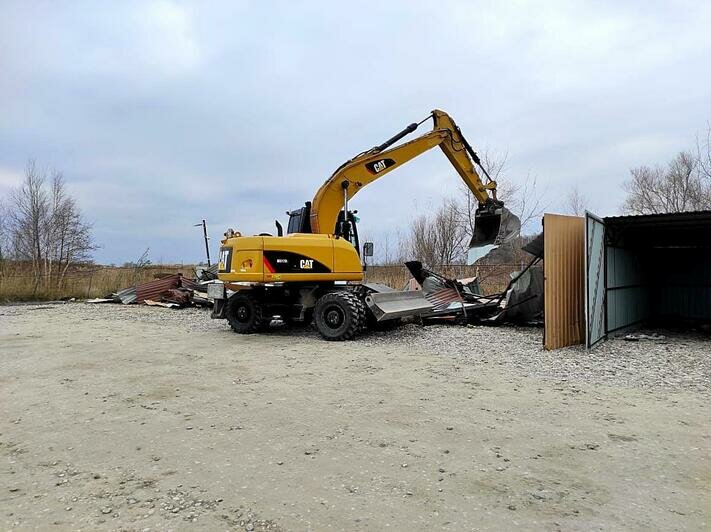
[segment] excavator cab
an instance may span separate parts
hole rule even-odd
[[[360,248],[357,227],[356,223],[358,219],[356,215],[357,211],[348,211],[346,218],[342,209],[339,213],[337,222],[334,234],[348,240],[354,247],[360,256]]]
[[[348,211],[346,216],[344,210],[340,210],[333,233],[335,235],[349,241],[360,255],[359,239],[357,228],[357,210],[353,211]],[[289,218],[287,229],[287,234],[298,233],[312,233],[310,222],[311,202],[306,202],[304,206],[298,209],[291,211],[287,211]]]

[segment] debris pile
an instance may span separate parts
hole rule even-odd
[[[413,278],[403,291],[383,290],[370,284],[365,285],[371,290],[365,301],[378,322],[408,318],[417,318],[423,321],[453,321],[459,323],[497,324],[507,322],[530,324],[539,324],[543,317],[543,270],[540,264],[543,258],[542,236],[522,248],[534,257],[521,272],[513,272],[505,291],[496,294],[482,295],[478,278],[452,279],[426,268],[418,260],[405,263]]]
[[[217,264],[213,267],[196,269],[196,279],[190,279],[179,273],[166,275],[151,281],[134,285],[118,291],[103,298],[87,300],[87,303],[103,303],[142,304],[170,308],[182,308],[195,306],[212,307],[213,301],[207,296],[207,286],[217,278]]]
[[[501,293],[482,296],[477,278],[459,279],[450,279],[425,268],[417,261],[407,262],[406,265],[420,286],[425,299],[432,304],[432,309],[420,317],[431,320],[436,319],[454,320],[464,323],[499,323],[506,322],[533,323],[539,321],[543,314],[543,271],[538,265],[540,259],[536,257],[522,272],[514,272],[507,288]]]

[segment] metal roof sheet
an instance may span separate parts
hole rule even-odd
[[[115,294],[123,304],[128,304],[132,303],[136,301],[136,290],[133,286],[119,291]]]
[[[182,275],[178,273],[148,282],[136,285],[136,302],[142,303],[146,300],[151,300],[160,301],[160,297],[162,293],[168,290],[176,288],[180,285]]]
[[[702,211],[689,211],[674,213],[664,213],[640,215],[624,215],[604,217],[604,221],[615,223],[624,222],[645,224],[652,223],[692,221],[693,222],[711,220],[711,210],[706,210]]]

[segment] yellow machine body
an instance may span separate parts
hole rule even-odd
[[[284,236],[233,236],[223,241],[220,254],[219,277],[223,282],[254,282],[258,283],[297,282],[363,281],[363,272],[357,251],[349,241],[331,234],[318,234],[294,233]]]

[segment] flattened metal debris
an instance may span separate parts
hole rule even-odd
[[[136,287],[132,286],[117,292],[116,292],[115,296],[121,303],[126,304],[130,304],[136,302],[137,295],[136,292]]]

